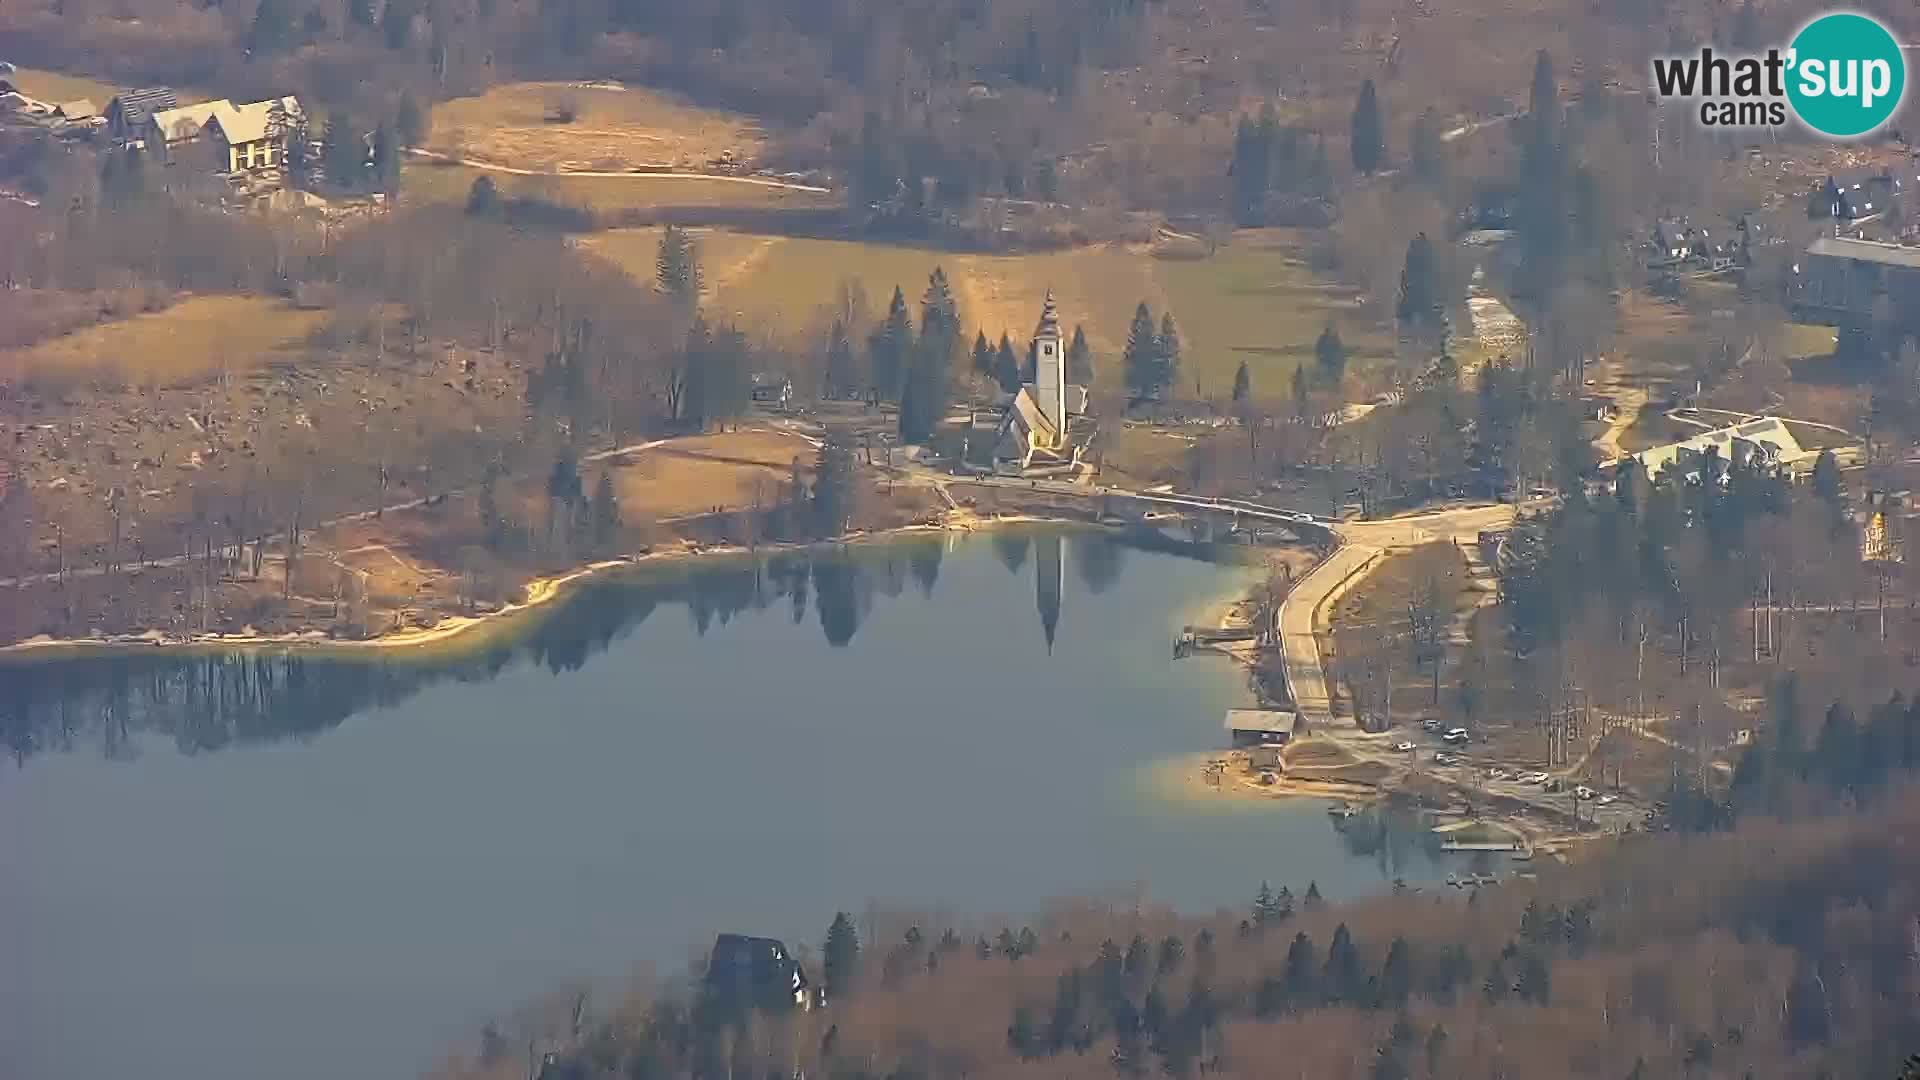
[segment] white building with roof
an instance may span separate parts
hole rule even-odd
[[[1705,432],[1681,441],[1651,448],[1629,456],[1641,464],[1650,479],[1670,469],[1678,469],[1677,476],[1693,482],[1700,479],[1700,469],[1710,450],[1722,462],[1740,461],[1757,468],[1784,469],[1793,476],[1811,469],[1820,451],[1804,449],[1780,417],[1764,417]]]
[[[218,171],[230,174],[247,173],[284,166],[290,135],[304,123],[305,113],[297,98],[286,96],[238,105],[223,99],[162,110],[150,115],[146,147],[173,155],[189,144],[203,144],[214,148]]]
[[[1024,384],[1011,400],[996,435],[994,455],[997,468],[1022,470],[1037,466],[1078,464],[1079,449],[1070,436],[1071,418],[1084,414],[1087,406],[1087,388],[1067,382],[1065,346],[1054,298],[1049,289],[1034,336],[1035,381]]]

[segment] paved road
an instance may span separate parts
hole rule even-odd
[[[1382,554],[1381,549],[1362,544],[1346,543],[1291,588],[1276,614],[1289,691],[1297,713],[1313,725],[1330,719],[1330,697],[1316,631],[1319,610],[1334,592],[1350,582]]]
[[[1516,515],[1516,507],[1504,504],[1444,510],[1376,521],[1342,523],[1335,528],[1345,543],[1291,589],[1276,616],[1289,689],[1297,712],[1312,725],[1331,720],[1330,700],[1318,634],[1327,628],[1323,618],[1329,601],[1337,592],[1354,587],[1388,552],[1438,540],[1477,541],[1479,531],[1510,526]]]

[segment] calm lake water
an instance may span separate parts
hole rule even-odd
[[[1334,831],[1318,803],[1167,802],[1147,780],[1157,762],[1220,745],[1222,710],[1246,702],[1244,675],[1219,658],[1170,659],[1178,626],[1248,581],[1248,571],[1124,546],[1100,533],[1044,531],[879,544],[830,558],[719,562],[586,589],[529,627],[458,659],[347,661],[267,655],[213,658],[139,657],[0,668],[0,1076],[15,1080],[262,1080],[412,1077],[450,1047],[472,1047],[482,1021],[574,977],[619,977],[645,962],[673,972],[718,930],[817,942],[835,910],[876,902],[1024,919],[1051,898],[1141,886],[1149,899],[1201,911],[1244,904],[1262,878],[1342,897],[1445,873],[1411,840],[1381,844]]]

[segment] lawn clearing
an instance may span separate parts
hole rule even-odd
[[[161,312],[93,326],[25,348],[0,351],[0,375],[34,379],[111,380],[138,386],[172,386],[205,378],[225,370],[247,370],[285,357],[281,350],[306,338],[325,319],[325,312],[299,310],[276,299],[223,295],[190,298]]]
[[[746,431],[673,440],[671,444],[643,451],[612,463],[614,484],[621,506],[634,514],[660,518],[707,513],[717,506],[740,507],[754,504],[756,481],[760,486],[760,503],[768,508],[779,503],[791,482],[793,460],[798,457],[809,472],[815,455],[814,447],[797,437],[773,431]],[[588,464],[589,483],[602,466]]]
[[[744,116],[695,107],[649,89],[619,88],[618,84],[519,83],[497,86],[478,96],[453,99],[434,107],[429,148],[458,157],[545,171],[568,167],[616,171],[642,166],[681,169],[707,169],[723,162],[750,163],[759,153],[765,140],[757,124]]]
[[[1280,232],[1256,234],[1204,259],[1159,259],[1141,249],[1116,244],[1010,256],[958,254],[884,244],[743,234],[717,230],[698,233],[712,308],[760,328],[786,333],[801,331],[836,300],[842,282],[852,282],[865,293],[870,320],[880,319],[896,285],[915,309],[935,267],[943,268],[959,303],[968,341],[979,331],[996,343],[1004,332],[1023,353],[1048,291],[1053,291],[1066,332],[1083,326],[1095,356],[1097,380],[1116,389],[1122,377],[1120,361],[1135,305],[1145,300],[1158,316],[1171,310],[1184,344],[1180,394],[1222,398],[1229,394],[1237,365],[1247,361],[1256,395],[1272,403],[1288,400],[1293,367],[1312,356],[1315,341],[1330,319],[1339,327],[1354,366],[1392,357],[1391,341],[1354,308],[1348,291],[1319,281],[1299,258],[1296,240]],[[644,229],[610,231],[585,239],[585,244],[642,280],[652,280],[659,232]]]
[[[111,84],[85,76],[21,67],[5,78],[27,96],[51,104],[57,104],[80,99],[90,100],[96,108],[104,110],[109,100],[119,93],[119,89]]]
[[[417,158],[408,162],[403,169],[402,198],[427,203],[464,205],[475,180],[484,175],[490,177],[502,197],[536,197],[549,202],[604,213],[623,210],[705,206],[794,209],[813,209],[837,205],[835,196],[719,177],[666,176],[638,173],[615,176],[578,176],[562,174],[521,175],[483,170],[463,165]]]

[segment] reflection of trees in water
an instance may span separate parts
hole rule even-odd
[[[747,610],[789,603],[795,624],[802,621],[812,595],[827,639],[837,647],[849,644],[877,589],[898,596],[911,573],[928,590],[938,570],[938,542],[930,559],[921,551],[852,550],[818,555],[781,555],[758,562],[710,564],[659,582],[598,582],[569,596],[556,611],[527,632],[448,659],[424,660],[372,655],[347,658],[288,651],[255,650],[191,656],[137,653],[0,667],[0,741],[18,762],[38,753],[95,746],[110,759],[131,758],[137,734],[170,737],[183,754],[310,735],[332,729],[354,713],[399,702],[436,682],[485,682],[517,662],[537,663],[555,674],[576,670],[642,623],[661,604],[682,603],[699,635]]]
[[[1017,574],[1025,564],[1032,538],[1025,530],[996,530],[991,538],[997,556],[1010,572]]]
[[[756,561],[713,561],[659,579],[597,582],[572,594],[549,616],[532,620],[529,630],[497,638],[448,658],[423,659],[375,652],[352,657],[268,650],[199,655],[121,653],[117,655],[0,667],[0,742],[19,762],[34,754],[92,746],[113,760],[133,757],[138,735],[170,738],[182,753],[200,753],[233,745],[314,735],[372,707],[393,705],[440,681],[485,682],[515,663],[535,663],[555,674],[578,670],[666,604],[684,604],[696,633],[703,635],[743,612],[786,605],[796,626],[812,605],[828,643],[842,648],[852,641],[879,596],[903,596],[910,583],[930,597],[941,569],[944,539],[932,537],[882,546],[775,555]],[[1120,564],[1119,542],[1099,534],[1073,537],[1074,561],[1085,581],[1112,583]],[[1008,532],[993,538],[1001,561],[1024,566],[1033,536]]]
[[[1091,594],[1103,593],[1117,581],[1122,569],[1125,546],[1119,539],[1101,532],[1085,532],[1074,535],[1071,545],[1071,560],[1082,582]]]

